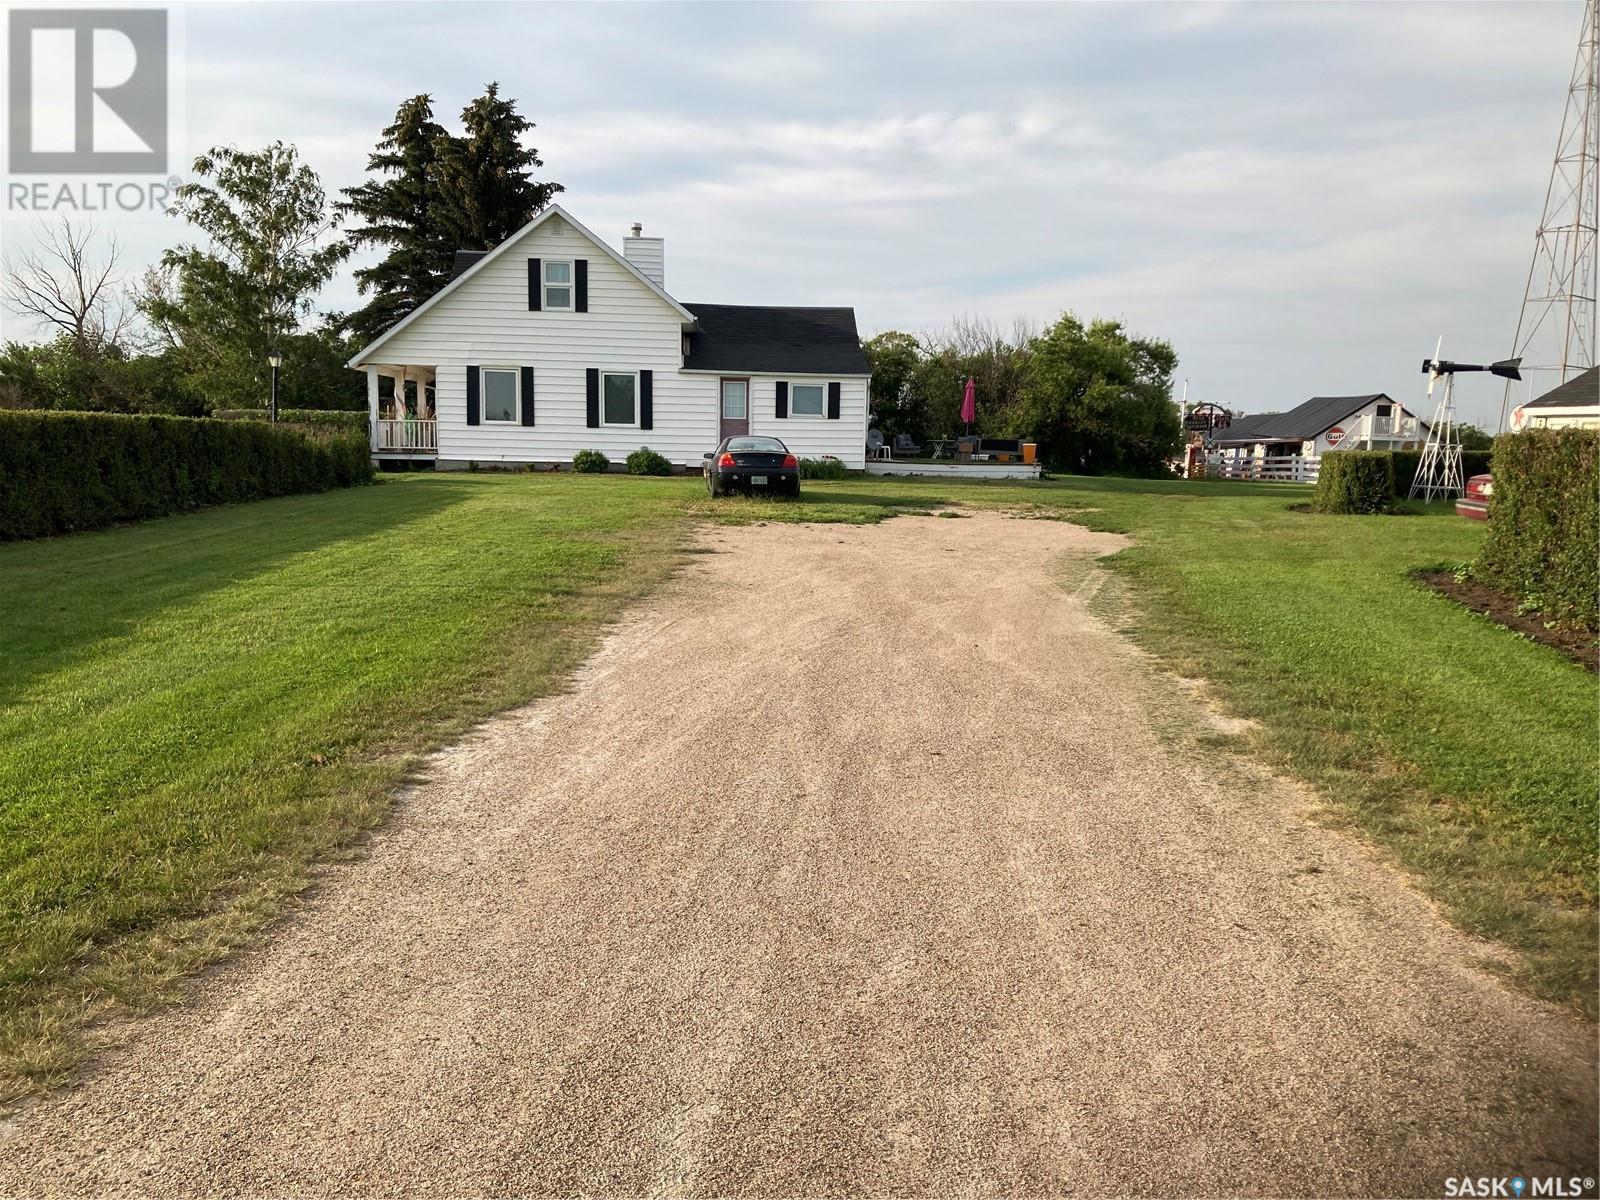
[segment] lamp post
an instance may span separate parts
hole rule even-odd
[[[268,360],[272,371],[271,384],[270,419],[271,423],[277,423],[278,417],[277,392],[278,372],[283,360],[280,351],[275,348],[269,351]]]

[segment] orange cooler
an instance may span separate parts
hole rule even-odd
[[[1022,463],[1031,465],[1035,463],[1036,459],[1036,443],[1024,442],[1021,447],[1022,455]]]

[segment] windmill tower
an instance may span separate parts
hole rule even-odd
[[[1432,398],[1436,382],[1443,377],[1444,387],[1432,419],[1416,473],[1409,491],[1409,498],[1429,501],[1461,495],[1464,489],[1461,464],[1462,452],[1454,404],[1454,384],[1457,373],[1486,372],[1506,379],[1509,383],[1521,379],[1518,360],[1513,359],[1487,364],[1472,364],[1442,360],[1442,335],[1433,357],[1422,364],[1422,371],[1429,376],[1428,395]]]
[[[1585,0],[1583,19],[1552,170],[1511,354],[1527,363],[1530,393],[1537,395],[1597,364],[1597,288],[1600,284],[1600,168],[1600,0]],[[1513,384],[1507,381],[1498,426],[1505,430],[1507,413],[1513,405]]]

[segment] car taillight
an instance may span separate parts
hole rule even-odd
[[[792,454],[786,454],[781,465],[785,468],[798,468],[798,460],[796,456]]]
[[[724,452],[718,460],[719,467],[732,467],[737,466],[733,454]]]

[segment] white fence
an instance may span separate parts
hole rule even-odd
[[[1320,456],[1292,456],[1262,457],[1214,455],[1207,460],[1207,475],[1215,478],[1303,483],[1315,483],[1320,475]]]
[[[437,420],[407,419],[380,419],[375,422],[372,444],[374,452],[433,453],[437,451]]]

